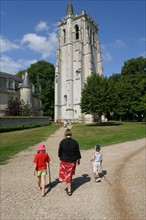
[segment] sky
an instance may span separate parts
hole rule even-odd
[[[30,67],[30,65],[40,60],[44,60],[55,65],[56,65],[56,52],[58,37],[58,21],[63,19],[66,15],[67,5],[70,0],[0,0],[0,16],[1,20],[0,27],[0,48],[1,52],[0,57],[0,71],[16,75],[20,70],[24,70]],[[80,13],[84,10],[94,21],[98,23],[99,30],[98,31],[98,35],[101,47],[104,75],[108,77],[116,73],[120,73],[125,61],[142,56],[146,58],[146,0],[71,0],[73,6],[74,14]]]

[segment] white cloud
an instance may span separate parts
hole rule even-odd
[[[33,64],[39,61],[35,59],[33,60],[29,60],[21,59],[17,61],[21,64],[23,64],[24,68],[25,69],[29,68],[31,64]]]
[[[57,34],[54,32],[49,34],[48,38],[44,36],[40,36],[34,33],[29,33],[23,36],[21,43],[23,44],[26,43],[29,49],[30,49],[37,52],[42,54],[42,58],[45,58],[54,56],[54,53],[56,53],[56,49],[57,41],[58,41]]]
[[[1,71],[6,72],[11,74],[15,74],[21,69],[23,69],[23,65],[20,63],[15,61],[11,58],[6,56],[2,56],[0,59],[1,67]]]
[[[125,45],[123,41],[119,39],[115,41],[115,47],[120,48],[126,47],[125,46]]]
[[[53,25],[52,23],[52,26],[54,30],[54,32],[58,32],[58,23],[54,23]]]
[[[111,61],[113,59],[111,55],[109,54],[111,53],[106,52],[102,54],[102,57],[104,61]]]
[[[7,39],[2,36],[0,36],[0,45],[1,51],[2,53],[8,51],[12,50],[13,49],[18,49],[19,47],[19,46],[13,43],[12,43]]]
[[[22,59],[15,61],[10,57],[6,56],[2,56],[1,58],[0,56],[1,70],[2,72],[11,73],[9,74],[14,74],[14,75],[18,73],[18,71],[26,69],[30,67],[30,65],[37,62],[37,60],[26,60]]]
[[[44,31],[48,30],[49,28],[46,22],[42,21],[40,21],[36,27],[35,28],[35,29],[37,32]]]
[[[102,56],[102,58],[103,60],[108,62],[112,60],[113,59],[110,53],[109,53],[105,44],[101,44]]]

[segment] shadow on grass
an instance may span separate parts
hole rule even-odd
[[[85,125],[88,126],[118,126],[123,124],[119,122],[94,122],[90,124]]]

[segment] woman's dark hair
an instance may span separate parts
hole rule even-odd
[[[68,136],[72,136],[72,134],[71,129],[66,129],[65,134],[66,138]]]

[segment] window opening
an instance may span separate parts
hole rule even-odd
[[[79,38],[79,26],[77,25],[75,25],[75,39],[78,40]]]
[[[63,30],[63,42],[65,45],[66,41],[66,32],[64,28]]]

